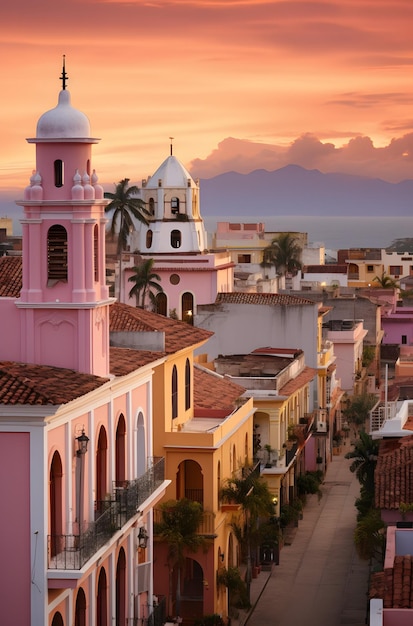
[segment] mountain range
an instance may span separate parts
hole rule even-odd
[[[413,216],[413,180],[407,180],[397,183],[392,183],[379,179],[336,173],[323,173],[318,170],[308,170],[296,165],[289,165],[274,171],[260,169],[247,174],[228,172],[209,179],[200,179],[201,197],[201,212],[204,217],[261,216],[289,215],[316,216]]]

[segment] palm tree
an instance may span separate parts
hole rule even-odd
[[[250,602],[250,587],[252,575],[251,568],[251,543],[259,537],[258,524],[260,518],[266,518],[267,520],[274,515],[274,507],[272,497],[266,482],[262,480],[257,472],[249,468],[243,468],[243,476],[240,478],[235,477],[228,479],[221,490],[221,499],[225,502],[240,504],[244,514],[244,518],[241,523],[235,518],[231,524],[237,538],[241,545],[247,553],[247,570],[246,574],[247,594],[248,602]]]
[[[159,538],[168,544],[168,560],[170,567],[170,589],[172,589],[172,573],[175,568],[177,571],[177,583],[175,595],[176,608],[176,615],[179,616],[180,612],[180,604],[181,570],[185,562],[185,556],[187,551],[196,553],[199,548],[206,546],[206,541],[204,537],[196,532],[203,518],[202,504],[185,498],[178,500],[171,500],[161,504],[161,521],[155,525],[154,531]],[[171,600],[171,594],[170,592],[169,612],[172,613]]]
[[[358,480],[363,488],[369,492],[374,492],[374,474],[377,463],[379,447],[379,440],[374,440],[366,431],[359,431],[359,439],[354,442],[353,449],[345,455],[345,458],[353,460],[350,466],[351,472],[355,473]]]
[[[132,287],[129,292],[129,297],[136,296],[136,306],[140,306],[140,308],[144,308],[147,295],[153,305],[156,303],[156,296],[154,292],[159,293],[163,292],[162,286],[156,281],[160,281],[161,277],[156,273],[152,271],[154,264],[154,259],[150,258],[150,259],[145,260],[140,264],[132,268],[134,274],[127,279],[135,284]]]
[[[112,201],[105,207],[105,212],[113,211],[110,231],[114,239],[117,228],[117,221],[120,216],[120,222],[117,245],[117,254],[119,255],[126,247],[129,233],[136,229],[132,218],[136,219],[143,224],[148,225],[146,217],[151,213],[146,209],[144,201],[137,197],[140,189],[134,185],[128,188],[129,179],[125,178],[115,185],[115,193],[105,192],[104,197]]]
[[[383,271],[381,275],[382,276],[376,276],[374,277],[373,282],[374,282],[378,283],[381,288],[386,289],[397,288],[398,284],[396,280],[394,280],[391,276],[387,275],[386,274],[384,270]]]
[[[265,248],[263,252],[263,260],[261,264],[262,267],[269,267],[274,266],[279,275],[284,276],[287,272],[295,275],[302,267],[301,259],[302,248],[297,244],[297,239],[289,233],[282,233],[272,241],[270,245]]]
[[[137,186],[128,187],[129,179],[125,178],[115,185],[115,193],[105,192],[104,197],[112,201],[105,207],[105,212],[113,211],[110,230],[113,240],[117,229],[118,218],[120,217],[120,221],[117,245],[117,254],[119,261],[119,300],[122,301],[122,252],[126,249],[129,233],[135,230],[133,218],[146,225],[149,225],[146,217],[149,213],[145,206],[144,201],[137,197],[139,190]]]

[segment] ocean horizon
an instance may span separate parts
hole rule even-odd
[[[211,235],[216,229],[217,222],[264,223],[266,232],[304,232],[308,234],[308,244],[324,244],[326,250],[335,250],[349,248],[385,248],[390,246],[396,239],[413,238],[413,217],[397,216],[386,217],[378,216],[361,217],[281,215],[283,216],[203,216],[205,227],[208,233],[208,241],[212,240]],[[13,219],[13,229],[15,235],[21,235],[21,227],[20,220],[23,216],[19,210],[14,212]]]
[[[217,222],[264,223],[266,232],[303,232],[308,233],[308,242],[312,244],[322,243],[327,250],[334,250],[350,248],[385,248],[390,246],[396,239],[413,238],[413,217],[394,216],[390,217],[379,217],[308,216],[290,215],[288,216],[245,216],[239,217],[235,216],[227,217],[222,216],[216,217],[209,216],[203,218],[208,235],[215,231]]]

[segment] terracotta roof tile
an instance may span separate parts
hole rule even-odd
[[[13,405],[58,405],[67,403],[98,388],[105,383],[108,379],[86,374],[82,374],[72,370],[55,367],[2,361],[0,365],[0,404]]]
[[[309,367],[305,367],[303,371],[294,378],[290,379],[279,391],[280,395],[285,396],[289,396],[291,395],[315,378],[317,374],[317,370]]]
[[[398,608],[413,609],[413,579],[412,575],[413,565],[413,557],[410,555],[397,555],[394,559],[393,568],[385,568],[384,572],[376,573],[372,575],[370,583],[369,595],[370,599],[377,598],[383,599],[383,608]]]
[[[160,331],[165,333],[165,350],[168,355],[188,347],[193,346],[206,340],[214,334],[210,331],[198,328],[181,321],[174,320],[170,318],[145,310],[116,302],[110,308],[110,330],[114,332],[121,331],[125,332],[154,331]]]
[[[200,368],[196,366],[194,368],[194,408],[195,412],[206,410],[223,410],[231,413],[236,407],[236,402],[241,395],[245,392],[245,388],[212,372]]]
[[[5,297],[18,298],[22,287],[22,256],[2,256],[0,259],[0,297]]]
[[[227,293],[218,293],[215,302],[217,304],[251,304],[260,305],[283,306],[311,305],[314,306],[314,302],[305,298],[300,297],[287,294],[259,293],[225,292]]]
[[[126,375],[139,368],[156,361],[161,358],[165,354],[160,352],[137,350],[126,348],[110,347],[110,370],[112,375],[119,376]]]
[[[377,508],[391,510],[398,510],[401,503],[406,503],[413,502],[413,435],[409,435],[400,439],[384,440],[380,443],[379,454],[375,474],[375,500]]]

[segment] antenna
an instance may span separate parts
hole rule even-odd
[[[65,55],[63,55],[63,62],[62,73],[60,79],[61,81],[62,79],[62,89],[65,90],[66,88],[66,82],[68,79],[68,77],[65,68]]]

